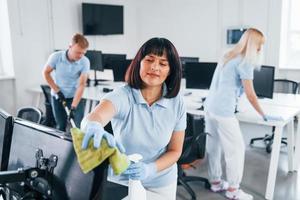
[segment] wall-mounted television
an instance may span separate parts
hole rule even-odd
[[[243,28],[239,28],[241,29],[228,29],[227,32],[227,44],[236,44],[240,39],[242,35],[247,29]]]
[[[123,6],[119,5],[110,5],[100,4],[82,3],[82,17],[83,31],[84,35],[100,35],[119,34],[123,34],[124,25],[123,20]]]

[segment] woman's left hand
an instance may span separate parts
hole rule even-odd
[[[144,180],[153,175],[157,173],[156,165],[155,162],[154,162],[147,164],[143,162],[139,162],[137,163],[132,163],[129,167],[123,174],[129,176],[129,179],[138,180]]]

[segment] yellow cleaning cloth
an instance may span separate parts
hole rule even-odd
[[[130,162],[125,154],[120,153],[118,149],[116,148],[110,148],[108,145],[106,140],[104,138],[101,142],[101,148],[96,149],[93,145],[93,141],[91,140],[89,141],[88,148],[84,150],[81,147],[82,142],[84,135],[84,134],[80,129],[76,128],[71,128],[71,133],[73,141],[73,145],[76,153],[79,164],[81,168],[84,173],[87,173],[99,165],[106,159],[109,157],[109,162],[115,174],[118,175],[125,171],[128,167]]]

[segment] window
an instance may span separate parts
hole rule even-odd
[[[286,0],[288,1],[283,1],[282,10],[281,42],[280,57],[280,66],[283,68],[289,68],[300,69],[300,25],[299,21],[300,17],[300,1],[298,0]]]
[[[2,1],[0,0],[0,25],[1,29],[0,34],[0,79],[2,78],[13,77],[14,75],[13,63],[12,50],[11,38],[9,22],[8,13],[7,1]]]
[[[4,75],[3,65],[2,67],[3,64],[2,63],[2,56],[0,54],[0,76]]]

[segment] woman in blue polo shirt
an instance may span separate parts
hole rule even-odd
[[[124,179],[128,181],[128,177],[134,179],[141,180],[147,192],[147,199],[163,199],[176,200],[177,176],[177,167],[176,163],[181,154],[184,138],[184,131],[186,127],[186,113],[184,103],[182,98],[179,94],[182,71],[179,57],[177,51],[173,45],[169,40],[162,38],[152,38],[142,45],[129,67],[126,76],[127,85],[117,89],[103,97],[99,105],[87,117],[88,122],[84,129],[86,134],[81,147],[86,148],[90,138],[94,137],[94,146],[99,147],[102,137],[106,138],[110,146],[118,146],[121,151],[125,149],[127,155],[138,153],[143,156],[142,161],[136,164],[131,164],[129,168],[125,173],[127,175],[115,176],[109,173],[109,179],[122,184]],[[111,120],[114,133],[114,138],[102,128]]]
[[[216,193],[226,189],[225,196],[230,199],[249,200],[253,199],[252,195],[245,193],[239,188],[243,173],[244,163],[245,145],[238,122],[234,114],[237,103],[237,98],[245,91],[246,96],[253,107],[260,114],[264,120],[279,120],[280,118],[275,116],[265,115],[258,102],[257,97],[253,88],[253,72],[254,68],[259,68],[261,63],[261,49],[265,39],[262,33],[258,30],[250,27],[243,35],[237,45],[232,48],[222,59],[218,64],[213,77],[208,96],[205,102],[205,108],[206,114],[205,118],[206,126],[206,130],[209,134],[207,142],[207,148],[209,168],[209,174],[211,185],[211,190]],[[221,157],[223,151],[225,157],[227,182],[221,179],[222,174]]]

